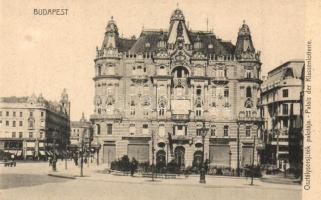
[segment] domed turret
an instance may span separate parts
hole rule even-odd
[[[248,25],[243,20],[243,24],[239,30],[236,45],[235,54],[237,58],[242,59],[247,59],[254,58],[255,50],[252,40],[250,30]]]
[[[113,33],[118,35],[118,30],[115,20],[113,19],[113,15],[110,20],[109,20],[107,25],[106,28],[106,33]]]
[[[178,9],[175,9],[171,16],[171,22],[174,21],[181,21],[185,22],[185,19],[182,11],[181,10],[177,8]]]
[[[113,49],[117,48],[116,44],[117,44],[116,42],[119,35],[118,33],[118,29],[115,21],[112,16],[111,18],[108,22],[107,27],[106,25],[106,30],[104,40],[102,46],[102,50],[105,49]]]
[[[190,44],[190,40],[189,38],[188,31],[185,24],[185,18],[182,11],[181,10],[177,8],[178,9],[175,9],[170,19],[170,25],[168,37],[168,44],[174,44],[177,42],[177,38],[180,42],[184,40],[184,44]]]

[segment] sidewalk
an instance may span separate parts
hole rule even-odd
[[[81,169],[80,165],[76,166],[75,165],[73,161],[68,160],[67,163],[67,168],[66,170],[65,161],[63,161],[59,160],[57,163],[57,171],[53,172],[55,171],[50,170],[48,173],[49,176],[59,177],[60,178],[64,178],[75,179],[76,177],[80,177]],[[85,164],[84,162],[83,167],[83,176],[86,177],[90,176],[92,174],[102,168],[104,167],[102,166],[98,166],[94,163]]]
[[[196,186],[210,188],[247,188],[268,189],[293,190],[301,190],[301,185],[297,184],[288,184],[288,182],[277,181],[273,182],[272,180],[276,177],[265,177],[260,179],[256,178],[254,180],[254,185],[250,186],[251,178],[239,177],[210,176],[208,174],[206,177],[206,184],[199,184],[199,176],[195,175],[190,176],[186,177],[182,175],[175,179],[166,179],[156,178],[153,182],[151,178],[142,177],[136,174],[134,177],[128,176],[119,176],[106,173],[106,166],[102,165],[97,166],[96,163],[84,164],[83,173],[84,177],[80,177],[80,166],[75,166],[74,163],[69,161],[67,170],[65,170],[65,163],[60,161],[57,164],[57,172],[50,171],[47,175],[63,178],[75,179],[76,178],[81,181],[93,181],[102,182],[121,183],[138,184],[161,185],[171,185],[182,186],[186,187],[191,186],[195,187]]]

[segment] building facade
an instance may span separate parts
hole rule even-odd
[[[303,156],[302,158],[303,153],[302,148],[303,144],[302,137],[303,118],[302,113],[303,106],[302,97],[304,74],[304,60],[292,60],[294,61],[289,61],[277,67],[269,72],[267,78],[262,85],[262,112],[264,119],[264,130],[265,128],[264,140],[266,144],[265,157],[267,164],[274,164],[279,168],[283,170],[285,168],[297,168],[301,167]]]
[[[120,37],[116,23],[113,18],[108,22],[101,47],[97,49],[95,61],[95,81],[94,114],[90,116],[94,127],[94,136],[93,143],[102,146],[98,158],[104,163],[110,164],[114,160],[124,155],[135,158],[140,162],[158,162],[168,162],[174,159],[180,167],[187,167],[199,162],[202,158],[202,128],[204,124],[208,131],[204,141],[205,159],[209,159],[210,165],[235,168],[250,165],[254,158],[254,164],[259,161],[254,138],[258,135],[261,121],[258,104],[260,92],[260,74],[261,68],[260,53],[255,50],[248,25],[244,21],[239,30],[236,45],[230,42],[219,39],[211,31],[193,31],[186,26],[184,15],[180,9],[176,9],[171,16],[168,29],[148,30],[143,30],[138,38],[133,37],[128,39]],[[173,143],[173,149],[169,144],[168,135]],[[255,153],[253,158],[253,147]]]
[[[84,145],[89,147],[92,140],[92,127],[91,122],[86,119],[84,115],[83,113],[82,116],[80,120],[78,121],[71,121],[70,143],[70,145],[71,149],[77,151],[77,149],[81,148],[82,143],[84,143]]]
[[[0,103],[0,149],[11,154],[15,154],[18,159],[38,159],[45,158],[51,152],[56,152],[57,154],[61,154],[62,150],[65,149],[69,142],[70,120],[70,103],[65,89],[61,96],[61,100],[58,102],[53,102],[45,100],[40,94],[38,98],[34,95],[27,97],[2,97]]]

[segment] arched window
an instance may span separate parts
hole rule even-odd
[[[252,96],[252,94],[251,87],[247,87],[246,90],[246,96],[247,98],[251,98]]]
[[[172,75],[176,78],[183,78],[188,77],[188,73],[189,74],[187,69],[181,66],[180,67],[176,67],[172,72]]]

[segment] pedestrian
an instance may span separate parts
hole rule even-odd
[[[13,154],[11,154],[11,160],[14,161],[15,159],[15,155]]]
[[[49,168],[52,164],[52,158],[53,157],[49,156]]]

